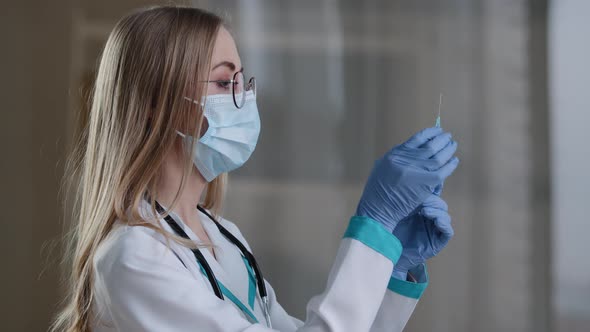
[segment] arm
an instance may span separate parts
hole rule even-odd
[[[411,316],[418,301],[428,284],[428,277],[425,265],[420,265],[419,267],[410,271],[416,282],[402,281],[391,277],[388,282],[387,289],[380,306],[377,314],[370,329],[371,332],[402,331]],[[272,319],[274,327],[282,331],[289,331],[304,325],[304,322],[287,314],[277,301],[274,290],[270,284],[266,283],[272,305],[271,309]],[[350,300],[343,300],[344,303]]]
[[[458,164],[458,159],[453,157],[457,147],[456,142],[452,141],[450,133],[444,133],[438,128],[429,128],[417,134],[405,143],[393,149],[376,163],[367,183],[357,210],[357,214],[372,217],[388,228],[402,242],[403,252],[393,271],[384,300],[371,330],[376,331],[402,331],[428,283],[428,279],[424,264],[425,260],[436,255],[446,244],[452,236],[452,230],[446,204],[439,197],[445,179],[454,171]],[[418,280],[407,281],[409,274],[416,276]],[[399,202],[406,202],[400,206]],[[412,167],[403,167],[407,164]]]

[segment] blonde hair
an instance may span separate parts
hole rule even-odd
[[[198,82],[208,79],[211,58],[216,37],[223,22],[218,16],[199,9],[179,6],[160,6],[140,10],[121,19],[111,32],[105,45],[91,96],[90,111],[78,132],[78,139],[66,167],[64,186],[73,189],[73,227],[68,236],[68,247],[66,257],[71,269],[66,282],[68,292],[63,309],[56,318],[51,331],[89,331],[92,316],[94,257],[98,247],[111,230],[115,221],[152,228],[166,236],[170,236],[159,225],[143,218],[139,210],[142,199],[149,197],[152,212],[157,216],[155,208],[156,186],[160,177],[159,171],[168,152],[178,147],[176,130],[199,137],[203,119],[201,107],[182,98],[189,92],[197,101],[206,93],[206,84]],[[207,185],[203,206],[216,214],[220,211],[227,175],[224,174]],[[181,184],[169,209],[173,208],[193,167],[192,155],[194,148],[183,149],[184,169]]]

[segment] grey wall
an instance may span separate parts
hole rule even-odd
[[[590,197],[590,179],[588,175],[589,155],[590,149],[586,144],[590,139],[590,135],[587,127],[590,122],[590,68],[587,63],[590,58],[590,47],[587,36],[590,26],[586,13],[590,12],[590,3],[582,0],[553,1],[549,39],[550,47],[551,136],[553,203],[553,223],[552,227],[554,238],[553,256],[555,263],[553,270],[555,277],[554,285],[556,309],[560,326],[565,330],[588,328],[590,324],[590,268],[590,261],[585,257],[590,247],[586,236],[590,233],[590,219],[587,208]]]
[[[30,8],[23,4],[14,6],[8,11],[10,15],[0,21],[0,29],[4,47],[10,52],[3,52],[1,59],[3,76],[1,79],[0,94],[3,103],[0,139],[3,156],[0,162],[0,168],[2,176],[2,189],[0,199],[2,203],[2,224],[4,229],[0,238],[0,250],[5,266],[2,270],[7,272],[0,277],[1,290],[4,295],[0,309],[11,318],[6,325],[9,330],[20,330],[27,324],[28,305],[32,294],[21,286],[32,284],[34,267],[30,261],[33,249],[31,245],[32,210],[30,209],[33,186],[31,174],[33,168],[31,151],[32,143],[31,133],[32,115],[31,83],[29,78],[32,72],[31,45],[25,41],[32,39],[31,27],[25,22],[20,20]],[[22,30],[20,35],[10,34],[15,27]]]
[[[58,296],[55,262],[48,253],[48,249],[60,233],[60,204],[57,196],[60,178],[63,171],[63,157],[68,109],[68,84],[70,32],[69,12],[62,9],[69,7],[69,2],[60,0],[47,3],[16,2],[3,5],[1,24],[3,46],[2,51],[2,89],[1,133],[2,155],[1,167],[2,181],[1,200],[3,229],[0,242],[3,266],[0,281],[2,287],[1,314],[2,320],[1,329],[13,331],[41,331],[46,329]]]

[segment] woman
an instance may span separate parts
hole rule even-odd
[[[260,129],[255,93],[255,80],[243,80],[241,61],[234,42],[218,16],[197,9],[178,7],[156,7],[136,12],[122,19],[113,30],[105,46],[95,83],[89,119],[70,167],[73,178],[78,180],[78,217],[71,248],[72,267],[70,295],[54,326],[55,330],[80,331],[296,331],[394,331],[403,329],[427,283],[424,262],[444,247],[452,235],[446,204],[439,197],[443,182],[456,168],[458,161],[454,155],[457,145],[441,128],[428,128],[390,151],[376,163],[342,241],[324,292],[309,301],[305,322],[288,315],[277,301],[273,288],[262,277],[247,242],[235,224],[218,216],[228,173],[244,164],[254,150]]]

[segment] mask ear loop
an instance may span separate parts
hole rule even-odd
[[[201,101],[199,104],[198,102],[193,100],[193,102],[198,105],[196,106],[199,107],[200,105],[201,111],[201,121],[200,126],[202,130],[203,122],[206,121],[208,126],[208,120],[205,115],[205,109],[208,95],[209,95],[208,91],[210,82],[210,72],[208,72],[207,77],[204,84],[206,85],[205,92],[201,97]],[[199,130],[199,136],[201,137],[206,133],[201,133],[201,130]]]
[[[186,100],[192,103],[194,103],[198,105],[196,101],[195,100],[185,96],[186,97],[182,97]],[[183,133],[178,130],[176,130],[176,133],[183,138],[186,138],[187,136],[187,135]]]
[[[203,113],[203,117],[205,117],[204,114],[204,110],[207,99],[208,93],[210,74],[210,72],[207,77],[207,80],[203,81],[204,82],[206,86],[205,93],[201,98],[201,103],[200,103],[196,100],[185,96],[184,99],[197,105],[197,107],[201,106],[201,112]],[[182,137],[183,138],[187,137],[187,135],[180,132],[180,131],[176,130],[176,133]],[[201,123],[202,125],[202,120]]]

